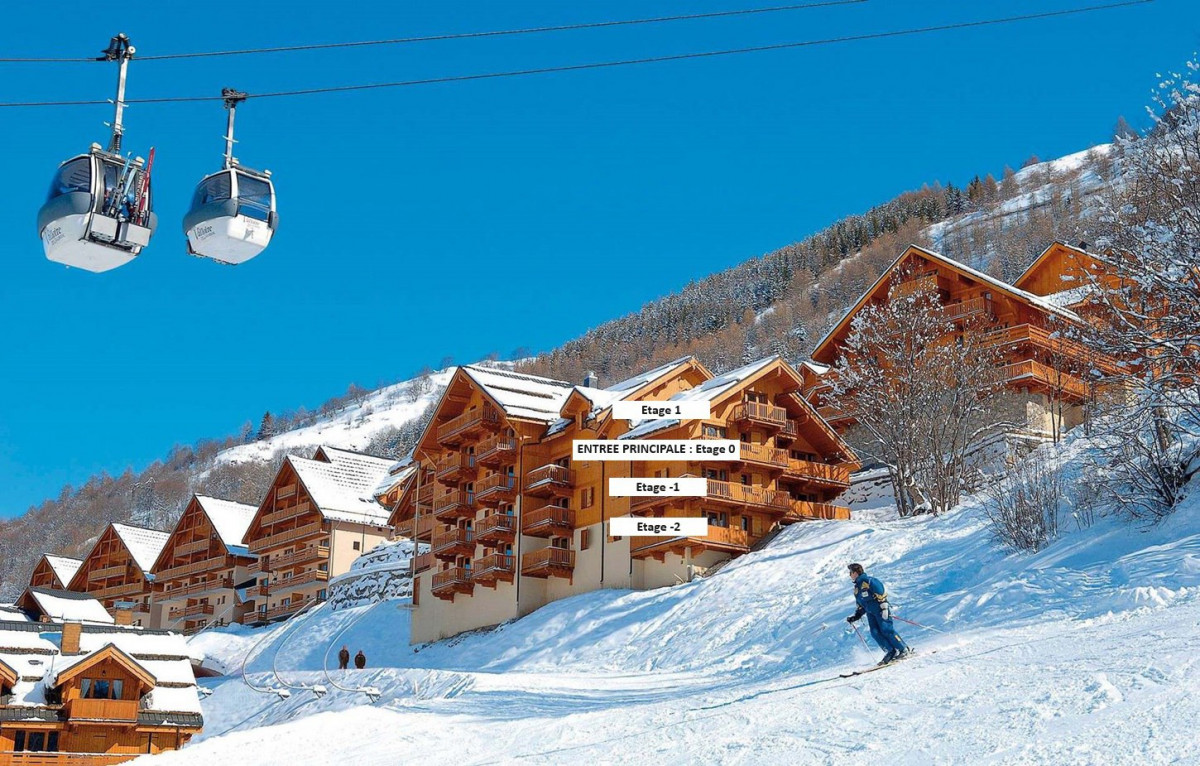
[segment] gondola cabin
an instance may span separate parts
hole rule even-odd
[[[240,264],[258,255],[270,242],[277,225],[275,189],[268,172],[258,172],[237,165],[206,176],[197,186],[190,209],[184,219],[184,230],[187,237],[189,253],[227,264]]]
[[[104,272],[128,263],[138,256],[149,242],[156,225],[156,217],[152,208],[148,168],[141,158],[128,159],[101,149],[94,143],[89,153],[71,158],[60,165],[54,176],[47,199],[38,213],[38,228],[47,258],[52,261],[93,272]]]

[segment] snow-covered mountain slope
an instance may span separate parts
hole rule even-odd
[[[198,743],[154,762],[195,764],[235,760],[252,751],[262,763],[402,762],[412,757],[438,763],[645,761],[836,763],[863,756],[898,763],[1156,763],[1200,760],[1192,723],[1200,713],[1200,665],[1195,652],[1200,621],[1200,497],[1194,497],[1164,524],[1142,530],[1105,518],[1089,529],[1071,531],[1037,555],[1009,554],[991,542],[978,498],[939,518],[888,519],[885,510],[868,511],[852,522],[815,522],[790,527],[771,544],[694,583],[648,592],[600,591],[553,603],[521,621],[412,650],[407,644],[407,606],[403,599],[335,611],[326,607],[301,621],[255,632],[248,679],[259,688],[292,686],[289,698],[252,690],[238,676],[204,681],[214,692],[204,703],[207,729]],[[920,654],[902,664],[860,677],[840,678],[840,672],[871,665],[880,652],[865,649],[843,620],[853,608],[845,564],[857,560],[887,582],[899,615],[929,628],[900,624]],[[226,645],[217,631],[195,640],[233,666],[251,637],[237,628]],[[365,671],[322,671],[342,644],[369,657]],[[1087,446],[1076,441],[1067,453],[1078,464]],[[364,686],[379,692],[378,703],[353,690]],[[329,690],[321,699],[304,688],[318,685]]]

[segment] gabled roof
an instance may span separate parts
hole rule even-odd
[[[699,401],[716,402],[739,387],[745,381],[751,378],[771,365],[782,360],[777,354],[751,363],[712,378],[693,388],[673,395],[668,401]],[[643,420],[635,425],[632,429],[618,438],[622,439],[634,439],[678,425],[680,421],[677,419]]]
[[[574,388],[572,384],[547,378],[509,371],[471,365],[460,367],[460,372],[470,378],[508,417],[547,423],[557,419],[563,404]]]
[[[70,582],[76,572],[84,561],[80,559],[50,554],[43,554],[43,558],[64,587]]]
[[[256,506],[195,494],[194,498],[209,520],[220,539],[230,553],[248,555],[245,538],[246,533],[257,510]]]
[[[1019,288],[1030,279],[1033,274],[1040,269],[1051,256],[1058,253],[1065,253],[1083,257],[1088,260],[1099,263],[1103,262],[1103,256],[1087,251],[1081,247],[1068,244],[1060,240],[1055,240],[1041,252],[1013,283],[1014,287]]]
[[[152,690],[157,685],[157,679],[137,661],[114,643],[108,643],[101,649],[74,657],[61,658],[57,664],[55,673],[50,685],[59,686],[100,663],[110,659],[118,663]]]
[[[411,453],[393,464],[379,481],[371,494],[377,498],[382,497],[413,475],[416,466]]]
[[[103,624],[113,624],[114,620],[101,602],[85,593],[55,589],[35,587],[28,587],[19,601],[20,605],[40,618],[45,617],[54,622],[70,621]]]
[[[325,456],[329,461],[290,456],[286,459],[322,516],[328,519],[385,526],[389,513],[375,499],[373,492],[395,461],[347,451],[323,447],[318,450],[318,456]]]
[[[150,529],[112,522],[110,526],[126,548],[144,576],[149,576],[156,559],[169,538],[171,533]]]
[[[571,397],[579,396],[590,404],[590,417],[597,417],[617,402],[634,399],[649,387],[676,373],[685,368],[693,366],[697,367],[705,377],[711,378],[712,374],[693,356],[686,356],[658,366],[652,369],[602,389],[574,385]],[[571,418],[563,416],[551,424],[546,435],[550,436],[565,430],[572,422]]]
[[[1048,313],[1056,315],[1077,323],[1082,322],[1081,318],[1075,313],[1041,297],[1017,288],[998,279],[945,256],[915,245],[909,245],[883,272],[880,276],[817,344],[811,355],[815,361],[826,349],[877,291],[882,288],[886,289],[893,273],[910,256],[917,255],[945,267],[954,272],[992,288],[1005,295]]]
[[[689,355],[666,363],[647,371],[606,387],[602,390],[608,392],[626,394],[634,392],[682,367],[687,366],[692,363],[699,364],[694,356]]]
[[[0,657],[0,682],[10,687],[15,686],[21,675]]]

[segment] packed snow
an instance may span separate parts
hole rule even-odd
[[[1138,528],[1106,517],[1081,530],[1067,517],[1064,536],[1035,555],[1009,553],[991,539],[979,497],[940,517],[895,518],[884,508],[861,512],[850,522],[810,522],[789,527],[767,547],[735,561],[707,579],[649,592],[603,590],[556,602],[521,620],[425,646],[408,647],[408,604],[403,598],[339,610],[324,607],[299,620],[253,631],[240,627],[203,633],[191,643],[235,674],[202,682],[214,692],[203,702],[206,732],[184,750],[155,758],[163,764],[236,762],[251,751],[260,763],[394,763],[416,758],[435,763],[677,762],[836,763],[863,758],[899,763],[1162,763],[1200,760],[1193,724],[1200,712],[1196,627],[1200,624],[1200,499],[1192,498],[1158,527]],[[865,646],[843,619],[854,610],[845,565],[857,560],[886,582],[898,615],[926,627],[898,624],[918,655],[893,667],[849,679],[839,674],[873,665],[881,653]],[[343,644],[368,656],[367,670],[337,671],[335,653]],[[1083,462],[1088,445],[1075,439],[1065,453],[1072,466]],[[248,680],[263,692],[248,687],[235,670],[249,651]],[[863,499],[878,506],[880,493],[863,483]]]

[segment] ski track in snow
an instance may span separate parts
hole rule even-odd
[[[163,765],[255,761],[263,764],[354,763],[661,763],[672,762],[836,764],[868,757],[899,764],[1200,763],[1194,720],[1200,716],[1200,660],[1200,500],[1197,496],[1157,528],[1143,529],[1103,519],[1087,531],[1072,530],[1039,554],[1008,554],[990,541],[979,506],[972,499],[942,518],[890,519],[874,510],[851,522],[813,522],[790,527],[769,546],[730,564],[711,578],[655,591],[599,591],[552,603],[523,620],[412,650],[407,644],[409,606],[399,600],[314,614],[291,631],[275,626],[247,663],[255,686],[327,686],[324,698],[295,687],[287,700],[250,690],[236,674],[242,655],[267,632],[238,628],[200,635],[192,648],[236,675],[201,681],[215,692],[204,701],[206,732],[186,749],[154,758]],[[865,650],[843,620],[854,608],[844,564],[859,560],[887,583],[898,615],[946,632],[940,633],[898,623],[917,656],[876,673],[841,679],[839,673],[872,665],[881,653]],[[335,689],[320,669],[334,639],[368,655],[368,670],[331,673],[346,688],[377,687],[381,700]],[[1082,463],[1084,447],[1078,441],[1067,449],[1073,464]]]

